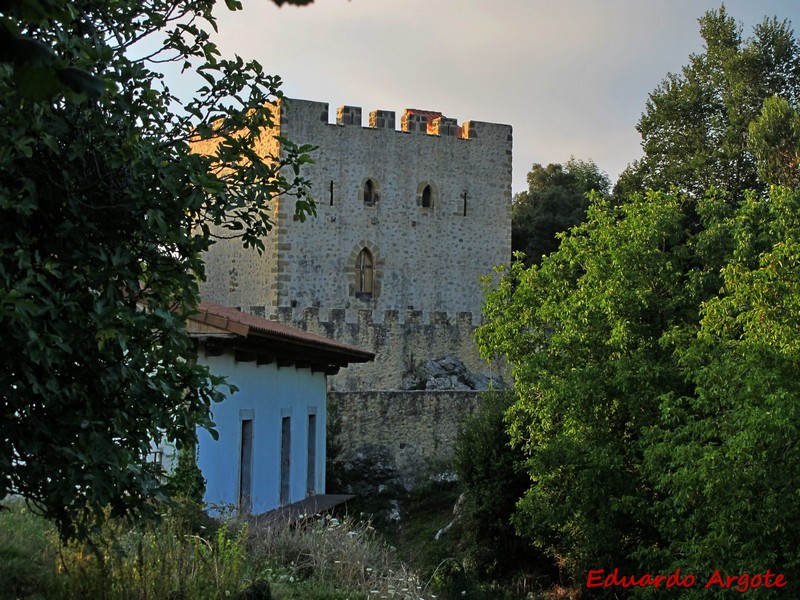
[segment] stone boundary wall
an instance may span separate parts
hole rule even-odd
[[[408,377],[428,361],[441,359],[447,356],[458,357],[470,373],[487,377],[500,376],[480,356],[474,341],[475,330],[480,320],[471,313],[462,312],[452,315],[442,312],[434,312],[426,315],[421,311],[400,311],[390,310],[378,315],[369,310],[356,310],[332,309],[324,316],[318,308],[295,309],[281,307],[271,314],[265,314],[266,307],[249,307],[249,312],[376,353],[375,362],[351,365],[329,379],[332,391],[380,390],[403,390],[408,388],[404,383]]]
[[[390,467],[396,470],[403,485],[410,489],[423,476],[429,474],[432,469],[447,469],[451,464],[456,440],[464,419],[479,408],[482,392],[472,391],[368,391],[364,392],[328,392],[328,413],[330,419],[338,420],[336,441],[341,449],[341,457],[346,463],[349,459],[375,456],[387,459]]]

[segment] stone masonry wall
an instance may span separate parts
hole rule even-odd
[[[264,250],[260,255],[254,248],[244,249],[240,238],[230,239],[232,232],[218,227],[211,230],[219,238],[204,256],[206,264],[206,281],[200,283],[201,295],[204,299],[232,307],[245,307],[256,304],[267,305],[276,305],[278,296],[278,266],[281,238],[287,221],[279,217],[280,203],[276,200],[271,207],[273,228],[264,240]],[[281,155],[281,146],[275,136],[280,135],[279,119],[275,119],[276,125],[259,136],[256,145],[257,153],[268,161]],[[193,144],[193,151],[204,153],[214,153],[215,142]]]
[[[457,356],[470,372],[487,376],[498,375],[480,356],[474,343],[475,324],[470,313],[460,313],[454,319],[445,313],[434,313],[426,323],[421,311],[387,311],[379,322],[369,310],[354,311],[332,310],[323,320],[317,308],[294,311],[290,308],[278,310],[278,320],[333,339],[376,352],[375,362],[350,365],[335,376],[329,378],[330,388],[335,391],[388,390],[402,389],[404,376],[416,370],[429,359],[440,359],[446,356]],[[250,307],[252,312],[261,312],[257,307]]]
[[[310,181],[318,212],[303,223],[294,220],[293,198],[279,198],[270,248],[265,256],[221,242],[208,252],[208,282],[203,285],[203,297],[228,306],[265,307],[267,316],[274,316],[280,307],[319,308],[322,315],[333,309],[368,309],[379,315],[388,310],[420,310],[427,322],[429,313],[445,312],[453,317],[461,311],[479,315],[482,299],[481,276],[490,275],[494,266],[510,262],[511,160],[512,135],[510,126],[471,121],[458,128],[452,119],[439,117],[426,121],[424,115],[410,114],[403,131],[395,131],[393,111],[373,111],[369,121],[374,127],[362,127],[360,107],[341,107],[336,125],[328,122],[328,104],[292,99],[281,104],[280,127],[264,134],[263,152],[274,155],[276,142],[272,136],[279,134],[299,143],[309,143],[319,147],[313,154],[314,164],[306,165],[301,174]],[[370,299],[355,297],[355,259],[362,248],[369,249],[375,260],[376,291]],[[364,203],[364,186],[368,179],[374,183],[376,202]],[[421,198],[426,185],[432,190],[431,207],[422,206]]]
[[[329,104],[291,99],[280,103],[280,125],[262,135],[262,152],[270,157],[280,150],[274,134],[315,145],[314,164],[304,166],[301,175],[310,181],[318,212],[303,223],[295,220],[292,197],[276,200],[275,222],[264,255],[240,248],[238,240],[217,243],[207,255],[207,282],[202,285],[203,298],[287,323],[376,353],[374,363],[350,366],[331,380],[334,390],[389,390],[398,388],[405,374],[427,360],[456,356],[475,374],[491,375],[490,369],[479,357],[473,341],[483,299],[481,278],[492,274],[493,267],[510,263],[512,127],[469,120],[459,127],[455,120],[430,111],[407,110],[397,131],[394,111],[372,111],[364,128],[361,107],[343,106],[336,113],[336,123],[329,123]],[[356,296],[356,258],[366,248],[374,259],[373,293],[370,297]],[[366,180],[374,185],[375,202],[364,202]],[[430,207],[421,201],[427,187],[430,191]]]
[[[292,99],[282,113],[281,134],[295,141],[316,144],[313,163],[302,174],[310,180],[318,214],[304,223],[293,222],[292,206],[281,207],[281,259],[279,271],[283,277],[278,294],[278,306],[317,307],[324,316],[331,309],[372,310],[376,316],[391,310],[421,310],[425,321],[434,312],[479,314],[483,297],[480,277],[492,274],[492,267],[510,263],[511,207],[511,162],[512,132],[510,126],[471,121],[458,128],[452,119],[437,117],[416,124],[424,115],[407,113],[401,132],[389,127],[395,120],[392,111],[374,111],[369,120],[375,127],[363,127],[360,107],[340,107],[336,124],[328,123],[328,104]],[[356,298],[355,259],[361,249],[368,248],[375,258],[376,291],[371,298]],[[376,199],[373,203],[364,202],[364,188],[368,179],[373,183]],[[431,206],[424,207],[421,200],[425,186],[431,186]]]
[[[411,488],[422,476],[428,475],[431,469],[447,469],[451,465],[455,442],[464,419],[479,408],[480,392],[373,391],[369,392],[335,392],[328,395],[329,416],[339,420],[337,440],[344,461],[352,460],[359,455],[388,457],[403,484]]]

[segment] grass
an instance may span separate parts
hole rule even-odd
[[[136,525],[110,520],[92,544],[60,544],[53,528],[18,501],[0,515],[0,600],[73,600],[91,598],[98,600],[175,600],[202,599],[251,600],[427,600],[435,598],[398,559],[395,551],[378,536],[370,524],[328,517],[311,520],[299,527],[271,526],[249,520],[234,520],[202,526],[181,511],[167,511],[160,522]]]
[[[273,526],[254,520],[229,518],[221,522],[198,518],[198,511],[168,510],[160,522],[134,525],[121,521],[109,521],[93,546],[59,543],[54,528],[19,502],[12,502],[9,510],[0,513],[0,600],[84,600],[207,600],[456,600],[510,600],[516,598],[578,598],[578,589],[528,589],[476,580],[462,556],[458,523],[438,540],[433,539],[437,531],[450,523],[459,490],[455,484],[431,482],[404,497],[404,515],[399,527],[381,533],[368,522],[328,516],[309,520],[297,527]]]
[[[458,499],[460,492],[456,484],[449,482],[439,482],[429,481],[409,492],[404,502],[404,516],[396,530],[385,532],[393,544],[398,548],[402,559],[415,565],[423,576],[431,577],[439,564],[457,555],[457,539],[453,536],[444,535],[439,540],[435,539],[436,533],[452,522],[454,518],[453,509]]]
[[[220,527],[205,537],[193,531],[185,513],[170,512],[157,524],[131,525],[122,521],[109,521],[91,545],[75,543],[61,544],[53,527],[42,518],[34,514],[21,502],[11,502],[9,509],[0,514],[0,556],[5,557],[0,568],[0,599],[28,599],[49,598],[63,600],[92,597],[102,600],[180,600],[187,598],[228,599],[238,594],[253,580],[245,560],[244,543],[245,529],[233,535],[227,527]]]
[[[409,600],[426,599],[430,597],[420,579],[399,561],[395,549],[385,542],[368,522],[357,522],[345,517],[340,519],[327,516],[307,523],[296,529],[285,527],[254,527],[250,541],[252,546],[251,555],[265,557],[280,557],[284,568],[294,580],[322,586],[336,581],[336,591],[344,598],[363,598]],[[279,584],[287,583],[284,577]],[[282,588],[278,585],[276,591]]]
[[[43,519],[34,514],[21,503],[14,501],[10,509],[0,512],[0,590],[0,598],[25,598],[34,599],[50,597],[49,592],[56,577],[57,549],[53,542],[54,537],[51,526]]]
[[[562,588],[556,585],[549,573],[543,574],[534,569],[529,572],[521,571],[501,581],[492,581],[478,576],[464,542],[467,524],[453,512],[463,488],[456,482],[429,480],[402,497],[403,515],[399,525],[381,522],[381,534],[396,547],[398,557],[420,577],[424,590],[431,590],[441,600],[513,600],[533,598],[547,600],[574,600],[580,596],[579,588]],[[436,539],[436,533],[452,525]]]

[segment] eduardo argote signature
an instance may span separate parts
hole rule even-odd
[[[648,573],[639,576],[633,575],[621,575],[616,568],[607,573],[604,569],[589,570],[586,584],[588,588],[636,587],[673,588],[691,588],[697,584],[697,578],[692,574],[682,575],[680,569],[668,575],[652,575]],[[729,575],[724,575],[717,569],[705,582],[703,588],[734,589],[739,592],[745,592],[752,589],[762,588],[782,588],[786,586],[787,582],[784,575],[767,569],[764,573]]]

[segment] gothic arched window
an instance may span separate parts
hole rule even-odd
[[[430,185],[426,185],[422,193],[422,208],[432,208],[432,190]]]
[[[417,207],[424,209],[428,212],[435,208],[435,206],[438,200],[439,191],[435,183],[431,181],[420,181],[417,186],[415,199]]]
[[[356,297],[363,298],[372,298],[374,287],[374,264],[373,257],[369,250],[364,247],[359,254],[356,261]]]

